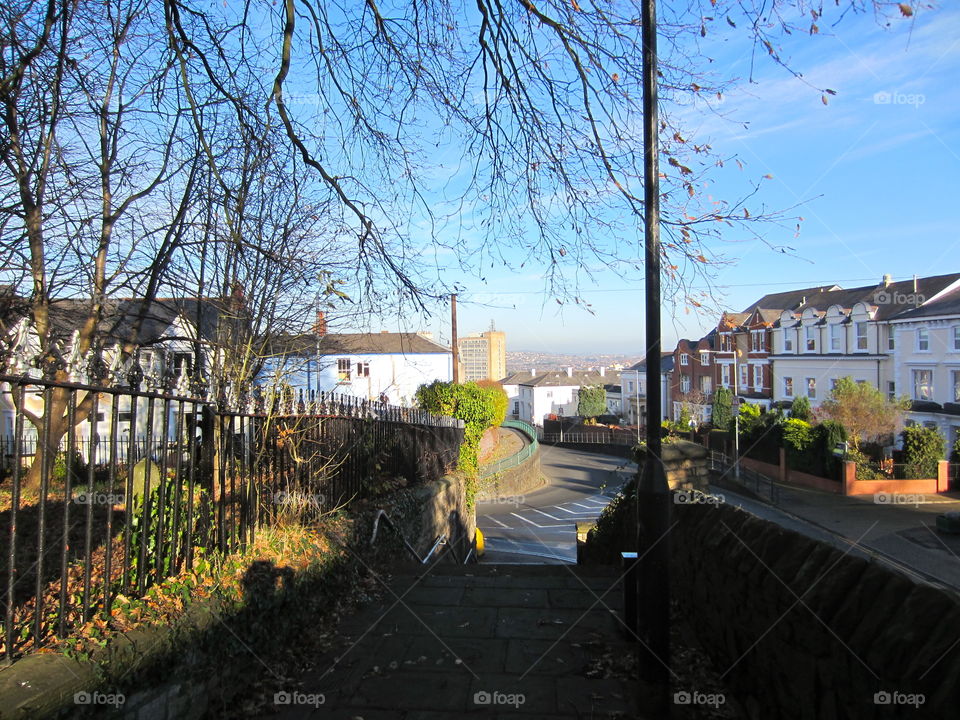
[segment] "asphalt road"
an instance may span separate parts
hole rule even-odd
[[[619,489],[636,471],[636,464],[621,458],[544,445],[541,449],[541,469],[548,481],[545,486],[524,496],[477,503],[477,524],[484,534],[486,550],[481,562],[502,563],[576,563],[576,522],[596,519]]]

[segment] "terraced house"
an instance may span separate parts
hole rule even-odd
[[[899,347],[897,327],[909,313],[928,306],[960,287],[960,274],[956,273],[895,282],[887,274],[879,284],[849,289],[834,288],[802,295],[794,306],[782,309],[773,336],[773,351],[771,355],[774,400],[788,403],[804,394],[813,406],[819,405],[829,394],[839,378],[847,376],[858,382],[868,383],[892,396],[911,393],[904,377],[897,378],[895,359],[908,349]]]

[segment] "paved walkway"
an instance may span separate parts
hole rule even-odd
[[[438,720],[467,715],[510,718],[637,718],[632,684],[609,669],[635,650],[621,635],[622,589],[613,569],[561,566],[439,565],[396,576],[382,602],[367,606],[339,627],[342,643],[284,695],[276,698],[280,718],[301,718]]]
[[[865,553],[913,577],[941,585],[960,589],[960,536],[938,533],[935,528],[936,515],[952,510],[960,510],[960,500],[955,493],[937,495],[889,494],[850,497],[778,483],[780,492],[777,506],[730,491],[728,480],[716,492],[727,495],[727,502],[740,506],[759,516],[847,550],[854,544],[854,554]]]

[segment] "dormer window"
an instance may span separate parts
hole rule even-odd
[[[794,351],[793,344],[793,339],[792,330],[789,328],[782,328],[783,338],[783,346],[784,352],[788,352],[792,353]]]
[[[685,353],[681,353],[680,356],[680,364],[684,366],[690,365],[689,364],[689,355]]]
[[[816,340],[817,328],[811,325],[805,327],[805,348],[806,352],[816,352]]]
[[[751,348],[753,352],[764,352],[764,330],[753,330],[751,333]]]
[[[842,351],[843,326],[839,323],[830,324],[830,329],[829,333],[830,337],[830,352],[834,352],[838,353]]]
[[[867,322],[854,322],[854,328],[856,339],[856,349],[859,351],[864,351],[868,349],[867,328]]]

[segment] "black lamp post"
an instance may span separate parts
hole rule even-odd
[[[638,486],[637,509],[637,544],[639,557],[637,623],[641,640],[639,669],[641,684],[646,685],[655,706],[649,709],[658,717],[668,716],[670,704],[669,670],[670,656],[669,580],[670,552],[669,538],[671,497],[662,461],[661,423],[658,416],[661,403],[660,373],[661,369],[659,194],[656,10],[655,0],[643,0],[641,21],[642,26],[644,169],[645,283],[647,417],[646,456]]]

